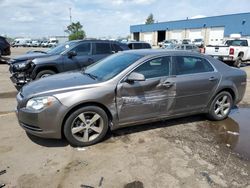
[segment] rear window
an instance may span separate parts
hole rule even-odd
[[[247,40],[228,40],[228,42],[227,40],[225,44],[229,46],[248,46],[248,44]]]

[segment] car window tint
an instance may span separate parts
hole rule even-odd
[[[194,48],[191,46],[186,46],[186,50],[192,50]]]
[[[194,57],[186,56],[178,56],[174,59],[176,59],[176,75],[192,74],[195,73],[210,72],[214,70],[213,68],[207,60],[203,58]]]
[[[144,63],[134,70],[134,72],[136,72],[140,73],[144,75],[146,79],[150,78],[166,76],[169,76],[170,65],[171,59],[170,57],[160,57],[162,58],[157,58]]]
[[[131,49],[133,49],[133,44],[131,43],[127,45],[129,46],[128,47]]]
[[[147,43],[143,43],[142,46],[144,49],[150,49],[152,47]]]
[[[112,51],[119,52],[117,51],[122,51],[122,49],[119,45],[115,44],[112,44]]]
[[[81,44],[80,44],[74,48],[72,50],[76,52],[78,56],[79,55],[89,55],[91,51],[91,44],[89,43],[83,43]]]
[[[110,43],[96,43],[96,50],[95,54],[110,54],[111,52],[111,50]]]
[[[134,49],[142,49],[142,44],[140,43],[134,43]]]

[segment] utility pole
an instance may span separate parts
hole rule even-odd
[[[70,20],[70,24],[72,24],[72,17],[71,12],[71,8],[69,8],[69,12]]]

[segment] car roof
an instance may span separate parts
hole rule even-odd
[[[201,54],[196,52],[185,51],[181,50],[176,50],[168,49],[170,50],[162,49],[138,49],[136,50],[130,50],[122,52],[124,53],[130,53],[139,55],[144,56],[149,56],[166,55],[188,55],[203,56],[203,57],[205,56]]]
[[[77,40],[67,41],[70,42],[78,42],[76,43],[81,42],[108,42],[115,43],[119,43],[119,41],[107,40],[93,39],[83,39],[81,40]]]
[[[150,44],[144,41],[130,41],[125,44],[139,43]]]

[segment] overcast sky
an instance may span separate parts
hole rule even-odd
[[[38,37],[58,35],[64,35],[64,31],[69,22],[69,7],[72,11],[72,21],[80,21],[88,37],[109,37],[127,36],[129,33],[129,29],[130,25],[138,24],[142,24],[150,13],[153,13],[155,20],[159,22],[166,21],[184,19],[187,17],[223,15],[226,14],[235,13],[250,12],[250,4],[249,0],[210,0],[206,1],[202,0],[121,0],[42,0],[38,1],[32,0],[0,0],[0,35],[7,35],[13,37],[21,36],[32,37]]]

